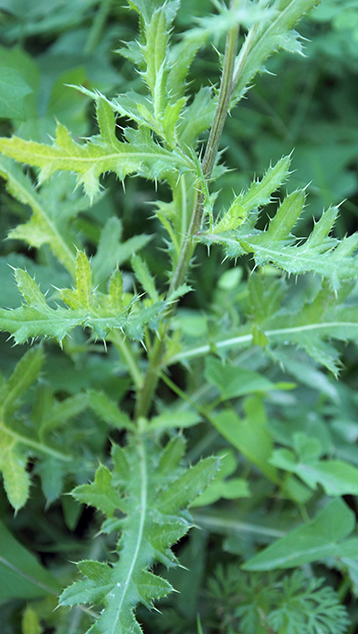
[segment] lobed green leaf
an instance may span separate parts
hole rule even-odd
[[[61,605],[77,605],[82,602],[99,603],[105,606],[98,619],[88,632],[99,634],[123,634],[141,631],[132,611],[139,602],[151,609],[155,601],[167,595],[173,588],[167,581],[153,574],[149,569],[157,560],[168,566],[175,566],[177,562],[170,547],[189,530],[191,520],[185,508],[204,490],[216,473],[219,464],[217,459],[208,458],[185,472],[171,463],[169,482],[162,477],[169,459],[176,455],[176,463],[180,460],[183,450],[182,440],[172,439],[163,452],[151,440],[138,436],[132,438],[125,448],[113,447],[114,471],[110,472],[105,466],[99,466],[93,483],[77,487],[73,493],[76,499],[93,505],[108,516],[102,527],[102,531],[121,530],[118,546],[118,561],[110,565],[89,561],[79,562],[79,569],[86,578],[76,582],[64,591],[60,600]],[[124,519],[115,520],[115,514],[120,509],[125,515]]]
[[[13,335],[17,343],[22,343],[28,339],[42,336],[54,338],[60,342],[76,326],[88,327],[94,330],[96,335],[104,339],[112,328],[120,329],[132,339],[141,340],[143,336],[143,330],[146,325],[154,325],[156,318],[166,309],[166,303],[162,301],[154,302],[150,307],[146,307],[137,315],[132,312],[133,304],[138,298],[123,294],[120,274],[115,274],[110,281],[109,294],[91,291],[92,274],[90,264],[84,252],[78,252],[76,260],[76,289],[64,289],[60,291],[61,298],[70,308],[51,308],[47,302],[39,287],[26,271],[15,269],[15,277],[21,292],[26,302],[22,307],[14,310],[0,309],[0,329],[8,332]]]
[[[129,174],[133,173],[147,177],[154,180],[160,178],[169,170],[174,170],[179,172],[192,169],[191,162],[180,154],[166,150],[143,131],[138,131],[127,129],[127,142],[121,142],[109,134],[108,126],[112,111],[111,107],[104,101],[99,99],[102,109],[106,108],[107,117],[101,112],[99,120],[105,127],[99,136],[91,137],[85,144],[80,144],[73,140],[68,130],[58,122],[55,141],[52,146],[31,141],[27,141],[15,136],[9,139],[5,138],[0,138],[0,152],[6,156],[13,158],[18,161],[41,168],[39,179],[40,183],[44,182],[57,170],[75,172],[78,176],[77,182],[83,185],[86,193],[92,200],[99,190],[99,178],[102,173],[113,171],[122,180]]]

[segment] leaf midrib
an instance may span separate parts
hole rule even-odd
[[[354,322],[345,322],[323,322],[319,324],[310,324],[294,327],[269,330],[264,330],[264,334],[268,337],[272,336],[292,334],[301,332],[318,330],[328,328],[356,328],[358,333],[358,323]],[[182,359],[199,356],[209,353],[212,349],[210,345],[204,345],[199,347],[185,350],[174,355],[166,361],[169,364],[173,364]],[[247,334],[215,342],[214,341],[215,348],[223,348],[251,342],[253,338],[253,334]]]
[[[136,544],[128,573],[125,581],[123,590],[116,612],[116,614],[111,631],[111,634],[115,634],[117,625],[121,615],[122,607],[126,597],[141,548],[143,537],[145,521],[148,508],[147,499],[148,489],[147,466],[146,453],[144,443],[139,437],[137,447],[139,459],[140,487],[140,496],[139,523]]]

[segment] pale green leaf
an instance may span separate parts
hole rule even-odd
[[[212,38],[216,41],[230,29],[235,25],[242,25],[249,27],[255,24],[264,22],[276,16],[278,12],[274,9],[262,8],[254,4],[242,3],[243,6],[236,7],[231,5],[229,9],[224,2],[220,3],[215,3],[219,13],[197,19],[198,27],[191,28],[184,34],[185,40],[194,41],[205,42],[208,38]]]
[[[0,68],[0,118],[20,119],[22,120],[26,119],[27,110],[26,103],[24,99],[28,94],[32,92],[32,88],[28,85],[20,73],[13,68],[7,68],[5,65]]]
[[[214,385],[220,390],[222,399],[224,400],[260,391],[266,392],[271,390],[275,387],[273,383],[265,377],[257,373],[247,369],[230,365],[228,361],[225,365],[218,359],[210,355],[206,360],[205,365],[205,377],[208,382]]]
[[[265,61],[277,50],[281,47],[286,48],[291,44],[292,49],[292,38],[297,39],[296,32],[292,35],[290,34],[302,16],[309,11],[321,1],[319,0],[279,0],[275,5],[276,14],[273,16],[266,15],[268,19],[259,24],[258,28],[252,31],[252,35],[250,39],[248,37],[237,58],[234,75],[234,83],[236,84],[233,97],[233,102],[242,97],[251,83],[256,74],[263,69]],[[298,51],[296,43],[294,51]],[[298,49],[299,54],[302,49]]]
[[[350,551],[358,556],[358,540],[354,539],[342,541],[352,533],[355,523],[354,514],[340,498],[331,502],[309,523],[301,525],[290,532],[287,536],[283,537],[246,562],[242,567],[246,570],[269,570],[296,567],[328,557],[344,557],[346,552]]]
[[[84,560],[77,563],[77,565],[81,573],[88,578],[93,581],[104,586],[110,584],[111,580],[111,568],[107,563],[89,560]]]
[[[128,415],[120,410],[114,401],[113,401],[103,392],[95,390],[88,390],[88,403],[89,405],[97,415],[107,423],[112,425],[119,429],[124,429],[133,430],[133,424],[130,420]]]
[[[44,361],[44,353],[42,349],[38,347],[34,347],[26,352],[21,358],[7,382],[3,386],[0,391],[0,409],[2,418],[12,413],[17,408],[18,400],[28,388],[38,377]]]
[[[329,341],[335,340],[358,342],[358,311],[347,296],[347,302],[324,285],[317,293],[315,297],[308,297],[306,302],[300,304],[298,309],[296,305],[281,307],[281,303],[288,290],[283,279],[271,282],[269,278],[252,275],[249,279],[251,303],[250,316],[254,314],[255,320],[268,342],[267,347],[270,354],[277,354],[277,360],[282,362],[281,355],[282,350],[289,354],[288,344],[302,349],[316,361],[325,366],[336,375],[339,369],[339,357],[337,349]],[[170,364],[195,358],[212,353],[213,349],[218,353],[242,349],[252,345],[255,340],[255,327],[251,320],[224,336],[217,335],[209,344],[204,341],[202,345],[191,346],[174,353],[166,362]]]
[[[159,297],[158,293],[156,289],[154,278],[153,278],[145,261],[137,255],[133,255],[131,259],[131,264],[136,278],[140,283],[145,291],[148,295],[150,299],[154,301],[158,301]]]
[[[250,461],[257,465],[268,478],[276,482],[278,481],[277,471],[269,462],[273,448],[273,443],[271,435],[268,430],[266,418],[260,401],[254,398],[248,402],[248,416],[244,419],[240,418],[232,409],[227,409],[215,414],[211,415],[210,420],[218,431],[236,448]]]
[[[143,58],[146,65],[146,70],[142,75],[147,84],[152,96],[155,115],[157,117],[161,116],[164,112],[166,99],[166,72],[165,63],[169,38],[169,32],[167,22],[167,12],[165,7],[161,7],[153,12],[150,22],[146,22],[144,31],[145,39],[145,44],[142,48]]]
[[[183,146],[194,146],[197,142],[199,135],[210,127],[213,121],[217,101],[213,98],[211,89],[208,87],[202,87],[195,95],[192,102],[184,111],[178,124],[178,138]]]
[[[150,428],[153,429],[163,430],[173,428],[185,428],[193,426],[200,422],[200,416],[197,412],[193,411],[177,411],[168,408],[166,412],[152,418],[150,422]]]
[[[12,159],[0,156],[0,174],[7,182],[7,189],[14,197],[22,203],[30,206],[33,214],[30,220],[24,224],[19,224],[8,233],[10,238],[24,241],[32,247],[39,248],[44,244],[48,244],[56,257],[73,276],[75,268],[75,250],[74,245],[75,239],[73,231],[69,226],[70,220],[86,205],[84,201],[79,199],[79,192],[74,192],[76,179],[70,174],[62,174],[55,177],[39,189],[32,184],[30,177],[25,175],[19,166]]]
[[[136,584],[139,595],[139,601],[149,609],[154,608],[154,601],[167,596],[174,589],[168,581],[147,571],[143,571],[140,576],[139,580]]]
[[[219,469],[220,463],[220,459],[210,458],[206,458],[188,470],[175,482],[169,485],[167,489],[163,492],[159,505],[160,510],[165,513],[170,513],[177,508],[184,508],[202,494]]]
[[[358,469],[347,463],[340,460],[324,460],[319,458],[322,452],[321,443],[315,438],[310,438],[305,434],[296,434],[294,438],[297,449],[298,459],[291,450],[285,449],[281,449],[274,451],[270,462],[277,467],[296,474],[306,485],[315,490],[319,483],[327,495],[335,496],[350,495],[358,495]]]
[[[21,626],[22,626],[22,634],[42,634],[42,627],[40,623],[39,619],[35,611],[28,605],[25,610],[23,614]]]
[[[182,458],[183,458],[185,451],[186,443],[184,438],[181,434],[176,436],[173,436],[166,446],[160,458],[158,466],[158,472],[163,475],[169,474],[173,469],[178,467]]]
[[[113,217],[106,222],[101,234],[96,253],[92,259],[91,264],[93,275],[93,281],[96,286],[104,284],[115,269],[119,267],[130,258],[135,253],[145,246],[151,240],[151,236],[143,234],[129,238],[126,242],[122,242],[122,224],[119,218]]]
[[[1,430],[2,439],[0,441],[0,471],[2,472],[4,488],[9,501],[16,512],[25,505],[29,497],[30,479],[26,469],[26,465],[27,461],[22,452],[16,447],[15,443],[6,443],[5,438],[6,432]]]
[[[0,139],[0,152],[18,161],[41,168],[40,177],[40,182],[47,180],[55,171],[60,170],[74,172],[78,175],[78,183],[83,184],[86,193],[91,199],[99,192],[99,178],[104,172],[113,171],[122,181],[129,173],[134,173],[154,179],[158,179],[169,170],[179,171],[191,169],[191,162],[175,152],[170,152],[156,143],[142,131],[127,129],[127,142],[114,141],[111,143],[99,136],[92,137],[82,145],[73,140],[68,130],[58,122],[56,136],[53,145],[48,145],[26,140],[16,137]],[[107,127],[105,134],[108,139],[108,132]]]
[[[97,470],[95,475],[95,479],[93,483],[84,485],[80,485],[73,490],[72,493],[76,500],[85,504],[94,506],[97,508],[109,517],[113,517],[116,510],[123,508],[123,503],[119,495],[111,486],[112,478],[112,474],[105,466],[101,465]]]
[[[127,0],[130,7],[138,12],[140,16],[144,19],[145,23],[149,23],[154,12],[163,5],[162,0]],[[170,0],[165,3],[165,7],[168,23],[169,24],[172,22],[178,9],[179,4],[178,0]]]
[[[51,594],[57,594],[60,589],[60,585],[53,575],[41,565],[35,556],[14,538],[4,524],[0,522],[0,569],[2,581],[0,585],[0,601],[5,601],[16,598],[20,600],[47,597]]]
[[[257,266],[272,264],[288,273],[297,275],[309,272],[313,272],[329,280],[333,289],[337,290],[344,280],[354,280],[358,274],[358,265],[357,260],[354,256],[358,246],[358,234],[346,237],[340,241],[328,235],[331,230],[338,212],[338,208],[330,208],[322,214],[321,218],[315,226],[311,235],[306,241],[299,240],[291,232],[304,207],[304,191],[297,191],[289,195],[282,203],[266,229],[258,230],[253,227],[250,216],[242,222],[245,217],[244,211],[239,209],[238,215],[229,214],[228,221],[228,227],[236,225],[235,229],[230,228],[226,232],[225,225],[221,225],[224,230],[219,236],[209,230],[198,234],[198,239],[208,245],[216,243],[224,245],[227,257],[236,258],[246,253],[252,253]],[[220,222],[225,223],[225,217]]]

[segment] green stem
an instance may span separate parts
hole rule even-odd
[[[194,358],[208,354],[212,350],[214,345],[216,349],[231,349],[237,346],[248,346],[252,345],[253,339],[253,334],[250,333],[233,337],[222,340],[216,341],[212,344],[205,344],[196,348],[184,349],[167,360],[167,365],[172,365],[185,359]],[[278,329],[264,330],[265,336],[269,339],[278,337],[279,341],[286,336],[293,334],[330,329],[330,336],[334,338],[334,328],[342,331],[345,329],[357,329],[358,334],[358,327],[357,323],[353,321],[341,322],[325,321],[325,322],[309,324],[304,325]]]
[[[222,77],[217,106],[214,118],[202,164],[202,172],[207,182],[209,182],[219,147],[223,129],[228,112],[233,86],[233,77],[237,47],[239,26],[236,26],[229,30],[227,37]],[[151,352],[147,372],[145,376],[143,386],[138,395],[135,411],[135,418],[146,417],[150,409],[154,393],[159,379],[159,375],[165,352],[165,340],[174,306],[172,306],[167,313],[159,328],[158,335]],[[174,272],[168,292],[168,296],[178,288],[184,281],[187,274],[195,247],[195,235],[200,228],[204,209],[203,205],[204,199],[201,189],[196,196],[188,230],[183,244],[176,268]]]
[[[135,419],[137,420],[142,417],[146,417],[148,414],[159,378],[159,373],[165,351],[165,335],[167,331],[169,323],[169,316],[167,322],[162,323],[159,329],[158,335],[153,346],[146,374],[144,380],[142,388],[139,392],[135,407]]]
[[[202,415],[206,418],[208,411],[205,406],[202,406],[193,400],[187,393],[182,390],[163,372],[161,372],[160,377],[177,396],[183,401],[187,403]]]
[[[113,330],[107,338],[110,341],[114,344],[117,349],[119,353],[126,363],[128,367],[129,372],[133,380],[137,390],[141,390],[143,386],[143,376],[132,348],[128,343],[127,339],[126,339],[117,331]]]
[[[6,427],[1,426],[2,429],[5,429],[7,434],[13,438],[19,443],[24,444],[34,449],[39,452],[47,454],[57,459],[62,461],[69,462],[73,460],[73,457],[58,451],[41,443],[20,435]]]
[[[228,113],[233,87],[233,77],[237,47],[238,35],[238,27],[236,26],[228,32],[225,54],[222,78],[216,111],[214,118],[202,164],[202,172],[208,184],[210,180],[218,150],[226,118]],[[204,196],[202,190],[199,190],[196,195],[192,214],[188,230],[170,286],[169,295],[174,291],[184,282],[195,247],[195,235],[200,230],[204,207],[203,208]]]

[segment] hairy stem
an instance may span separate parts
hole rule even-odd
[[[207,182],[209,183],[217,154],[226,118],[228,113],[233,87],[233,77],[237,47],[239,26],[236,26],[229,30],[227,37],[223,69],[217,107],[202,164],[202,171]],[[153,346],[147,371],[142,388],[139,392],[135,410],[136,419],[148,414],[159,378],[160,370],[165,352],[165,338],[174,306],[172,306],[167,313],[159,329],[157,338]],[[184,282],[195,247],[195,235],[199,229],[202,221],[204,196],[200,189],[196,195],[193,209],[187,233],[185,237],[176,268],[174,272],[168,292],[168,297],[173,292]]]
[[[233,77],[237,47],[238,33],[238,27],[236,26],[228,32],[226,46],[222,78],[217,106],[212,127],[210,131],[208,142],[202,163],[202,172],[207,182],[209,183],[217,154],[225,122],[228,112],[233,89]],[[195,235],[200,228],[203,214],[203,205],[204,197],[203,193],[200,189],[196,195],[192,214],[187,234],[170,284],[169,295],[174,291],[183,283],[186,276],[195,247]]]

